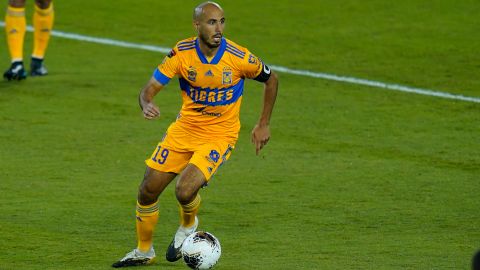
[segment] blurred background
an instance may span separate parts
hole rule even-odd
[[[261,113],[263,86],[253,80],[246,83],[241,114],[242,128],[234,153],[203,192],[199,229],[211,232],[219,238],[222,245],[222,256],[215,269],[469,269],[473,253],[479,248],[480,134],[480,39],[478,35],[480,2],[471,0],[453,2],[444,0],[387,2],[383,1],[218,1],[225,11],[226,24],[225,36],[250,50],[269,65],[321,74],[330,74],[472,97],[473,102],[394,91],[342,81],[336,81],[278,71],[280,87],[271,123],[272,139],[258,157],[250,140],[250,132]],[[180,109],[181,101],[177,79],[155,98],[163,117],[154,121],[145,121],[138,106],[137,95],[167,53],[114,46],[120,42],[149,45],[168,50],[179,40],[193,36],[192,11],[201,1],[54,0],[55,14],[54,31],[79,35],[80,40],[55,36],[51,38],[45,61],[50,74],[45,77],[0,83],[0,265],[0,269],[109,269],[111,264],[135,247],[135,206],[137,189],[145,169],[144,163]],[[173,264],[163,261],[163,254],[178,225],[178,211],[172,184],[162,195],[154,245],[160,260],[153,268],[187,269],[181,261]],[[5,35],[0,34],[0,62],[6,70],[10,64]],[[32,32],[26,34],[24,55],[28,66],[32,45]],[[27,1],[27,24],[32,25],[33,1]],[[85,41],[89,37],[113,40],[113,45]],[[0,7],[4,12],[8,4],[5,0]]]

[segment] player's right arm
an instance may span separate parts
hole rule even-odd
[[[139,104],[142,110],[144,117],[149,120],[159,117],[160,111],[153,101],[154,98],[158,93],[170,80],[174,76],[179,73],[179,69],[180,63],[176,48],[174,48],[164,59],[162,63],[155,70],[152,77],[147,84],[141,91],[139,95]]]
[[[164,86],[153,77],[152,77],[147,84],[141,91],[139,95],[139,104],[142,110],[144,117],[149,120],[156,118],[160,115],[160,111],[157,105],[154,104],[153,100],[156,95]]]

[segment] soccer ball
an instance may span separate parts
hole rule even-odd
[[[181,250],[182,256],[186,264],[192,269],[211,269],[218,261],[220,257],[221,253],[221,248],[219,240],[215,236],[208,232],[198,231],[188,236],[183,242]]]

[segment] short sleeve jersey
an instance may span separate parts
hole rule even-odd
[[[209,60],[205,56],[200,50],[197,37],[181,40],[176,45],[154,72],[153,77],[164,86],[177,74],[179,79],[183,104],[175,125],[180,125],[197,136],[208,138],[237,138],[240,127],[239,115],[244,87],[244,79],[249,78],[256,78],[261,72],[264,67],[263,62],[245,48],[238,45],[227,39],[223,38],[215,56]]]

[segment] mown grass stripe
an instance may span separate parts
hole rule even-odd
[[[444,92],[436,90],[419,88],[396,84],[358,78],[325,73],[298,69],[294,69],[282,66],[270,65],[275,71],[284,73],[316,78],[340,82],[373,87],[380,88],[388,90],[404,92],[417,94],[448,99],[465,101],[469,102],[480,103],[480,97],[472,97]],[[170,53],[171,48],[122,41],[105,38],[101,38],[82,35],[54,30],[52,32],[52,36],[75,40],[115,46],[120,47],[131,48],[164,53]],[[27,31],[33,32],[33,26],[27,26]],[[0,25],[3,28],[6,24],[1,20]]]

